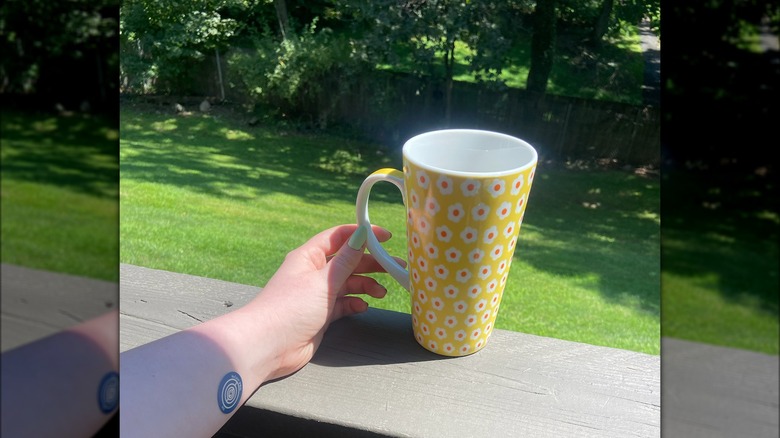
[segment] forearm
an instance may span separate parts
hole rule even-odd
[[[91,437],[108,421],[117,408],[118,334],[118,312],[114,311],[59,333],[2,353],[2,436],[69,437]]]
[[[269,322],[272,317],[270,312],[256,311],[252,314],[243,308],[221,317],[125,352],[121,356],[121,370],[122,414],[120,418],[120,429],[122,437],[144,437],[213,436],[255,390],[275,372],[278,361],[275,356],[274,329]],[[238,394],[240,380],[240,397],[235,398]],[[269,342],[256,342],[265,339]]]
[[[379,266],[371,256],[364,258],[363,247],[369,230],[350,225],[331,228],[316,235],[305,244],[287,255],[283,264],[258,296],[245,306],[230,313],[175,334],[125,352],[121,356],[122,413],[120,417],[120,431],[123,437],[212,437],[263,382],[293,373],[310,361],[331,321],[365,310],[368,305],[361,299],[347,294],[367,294],[377,298],[384,296],[387,291],[372,278],[352,274],[378,272]],[[377,229],[378,237],[383,242],[391,236],[386,230]]]

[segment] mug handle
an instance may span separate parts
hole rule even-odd
[[[402,194],[404,203],[406,205],[405,191],[404,186],[404,174],[396,169],[384,168],[374,172],[364,180],[358,192],[356,204],[357,222],[358,226],[366,226],[371,231],[371,225],[368,212],[368,200],[371,188],[376,182],[382,181],[386,181],[391,183],[398,187]],[[399,283],[408,291],[410,290],[410,280],[408,271],[392,258],[382,246],[379,242],[374,233],[370,232],[367,239],[366,246],[368,250],[382,267]]]

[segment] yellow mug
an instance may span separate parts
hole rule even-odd
[[[413,333],[418,343],[428,351],[447,356],[466,356],[484,348],[493,329],[506,283],[534,175],[538,157],[536,150],[525,141],[505,134],[480,130],[453,129],[428,132],[409,139],[403,146],[403,172],[393,169],[379,169],[366,178],[359,189],[356,204],[358,225],[369,226],[368,201],[371,188],[376,182],[387,181],[397,186],[402,193],[407,215],[407,268],[403,267],[390,256],[371,232],[368,237],[367,249],[392,277],[411,293]]]

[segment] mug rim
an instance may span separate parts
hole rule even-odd
[[[485,178],[505,176],[520,173],[536,165],[538,160],[538,154],[535,148],[531,144],[526,141],[514,136],[494,131],[475,129],[443,129],[425,132],[414,136],[408,139],[404,144],[402,148],[402,157],[416,166],[429,171],[455,176],[474,178]],[[458,133],[478,134],[487,137],[497,138],[510,141],[525,149],[531,153],[531,157],[528,161],[521,165],[507,170],[488,172],[473,172],[447,169],[423,163],[409,156],[408,153],[415,143],[428,137],[439,136],[445,134],[460,134]]]

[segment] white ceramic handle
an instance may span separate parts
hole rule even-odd
[[[366,226],[370,230],[371,225],[368,212],[368,200],[371,188],[376,182],[385,181],[392,183],[401,191],[405,206],[406,204],[403,173],[394,169],[381,169],[376,171],[367,177],[362,184],[358,192],[356,204],[357,222],[358,226]],[[382,267],[399,283],[408,291],[410,290],[410,281],[408,271],[389,255],[379,242],[373,232],[369,232],[366,245],[368,250]]]

